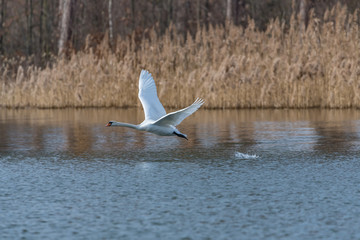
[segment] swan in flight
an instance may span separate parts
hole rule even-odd
[[[142,70],[140,75],[139,82],[139,91],[138,96],[142,104],[145,115],[145,119],[142,123],[137,125],[126,123],[119,122],[115,121],[110,121],[106,126],[108,127],[113,126],[126,127],[149,132],[162,136],[177,136],[183,138],[188,139],[186,135],[180,132],[176,127],[178,125],[186,118],[192,114],[199,109],[204,102],[201,98],[197,98],[193,104],[183,109],[173,112],[167,114],[164,108],[160,102],[157,95],[156,86],[153,78],[149,72],[145,70]]]

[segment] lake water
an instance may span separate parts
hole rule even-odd
[[[110,120],[138,123],[142,121],[144,115],[140,109],[110,109],[12,110],[0,109],[0,239],[266,239],[360,239],[360,110],[350,110],[200,110],[179,125],[179,130],[188,135],[189,141],[175,137],[162,137],[125,128],[106,128],[105,124]]]

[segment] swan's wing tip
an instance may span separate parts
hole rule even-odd
[[[142,104],[145,114],[145,119],[148,120],[156,120],[160,118],[165,115],[166,115],[166,112],[164,108],[158,98],[157,93],[155,82],[152,76],[148,71],[143,69],[141,72],[139,80],[139,87],[138,96]]]
[[[197,98],[193,104],[200,106],[199,107],[205,103],[205,100],[201,98]]]
[[[139,91],[142,87],[143,88],[153,85],[155,86],[155,83],[151,74],[149,71],[142,69],[141,72],[139,79]]]
[[[140,77],[147,76],[145,75],[150,75],[151,77],[151,74],[148,70],[144,69],[142,69],[140,75]]]

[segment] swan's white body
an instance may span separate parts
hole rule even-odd
[[[176,127],[179,124],[187,117],[199,109],[204,102],[203,100],[198,98],[194,103],[186,108],[167,114],[164,108],[160,102],[157,95],[156,86],[154,81],[150,73],[146,70],[142,70],[140,75],[139,82],[139,92],[138,96],[142,104],[144,110],[145,116],[145,120],[141,124],[137,125],[113,121],[110,121],[106,126],[114,126],[127,127],[139,130],[144,131],[150,132],[162,136],[176,136],[181,137],[187,139],[186,135],[181,133]]]

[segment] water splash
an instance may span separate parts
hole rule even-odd
[[[259,156],[255,154],[248,154],[239,152],[235,152],[235,157],[241,159],[255,159],[259,158]]]

